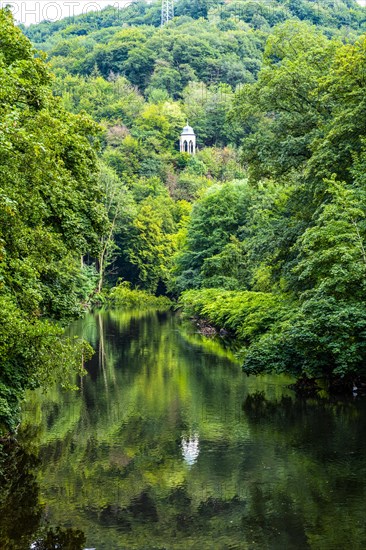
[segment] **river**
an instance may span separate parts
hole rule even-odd
[[[180,322],[175,313],[129,312],[116,310],[90,314],[72,325],[70,334],[83,335],[97,351],[87,367],[89,375],[78,382],[79,390],[71,393],[56,387],[45,395],[40,392],[29,393],[25,404],[19,443],[26,451],[25,458],[16,458],[18,476],[14,496],[0,520],[0,548],[28,549],[37,526],[43,523],[50,528],[76,528],[86,535],[81,547],[102,550],[143,549],[147,550],[194,549],[325,550],[362,549],[366,548],[366,405],[364,399],[297,399],[283,377],[246,377],[232,353],[215,340],[205,339]],[[77,543],[70,543],[69,549],[78,548]]]

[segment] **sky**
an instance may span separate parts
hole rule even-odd
[[[45,20],[56,21],[64,17],[77,15],[83,13],[100,10],[110,5],[114,6],[117,10],[131,3],[134,0],[125,0],[121,1],[109,0],[98,0],[94,1],[82,0],[58,0],[18,1],[20,0],[13,1],[9,0],[5,1],[0,0],[0,8],[6,5],[10,6],[16,21],[23,24],[28,25]]]
[[[76,15],[90,11],[95,11],[100,10],[109,5],[115,6],[117,11],[135,0],[98,0],[94,1],[82,0],[40,0],[36,1],[22,0],[17,0],[13,1],[9,0],[4,1],[0,0],[0,7],[7,5],[11,6],[16,22],[28,25],[45,20],[56,21],[64,17]],[[357,0],[361,6],[366,7],[366,0]]]

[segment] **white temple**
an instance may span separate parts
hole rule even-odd
[[[193,155],[196,153],[196,137],[193,128],[187,124],[185,127],[184,127],[180,137],[180,152],[186,152]]]

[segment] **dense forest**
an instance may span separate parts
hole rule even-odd
[[[16,428],[18,403],[25,389],[48,383],[66,368],[81,368],[91,350],[83,341],[64,339],[62,326],[92,303],[104,303],[110,293],[115,298],[134,289],[178,301],[187,314],[200,317],[237,337],[245,373],[287,372],[301,379],[325,378],[332,383],[352,384],[364,375],[366,322],[365,303],[366,263],[365,129],[366,11],[351,0],[336,3],[299,0],[270,2],[195,2],[177,1],[174,20],[160,27],[160,3],[136,2],[122,10],[111,8],[55,22],[45,22],[27,27],[15,26],[10,11],[0,10],[0,187],[0,335],[1,363],[0,386],[0,428],[6,431]],[[178,138],[187,120],[197,133],[197,154],[179,153]]]

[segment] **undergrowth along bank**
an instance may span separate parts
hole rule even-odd
[[[107,299],[107,303],[110,305],[128,308],[144,308],[169,309],[173,304],[169,298],[165,296],[155,296],[143,290],[136,288],[131,288],[131,284],[124,280],[112,289]]]

